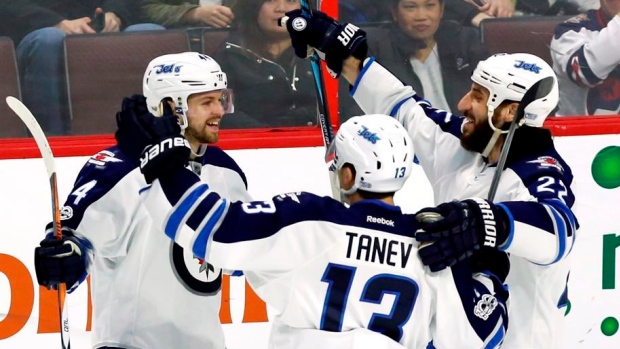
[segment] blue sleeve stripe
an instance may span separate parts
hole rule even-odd
[[[555,263],[564,257],[566,248],[566,223],[555,208],[549,205],[543,204],[549,213],[553,218],[554,228],[555,226],[555,232],[558,239],[558,253],[555,259],[551,264]]]
[[[396,104],[390,112],[389,115],[393,117],[395,117],[399,110],[402,105],[407,101],[411,99],[411,97],[406,97],[408,98],[404,99]]]
[[[176,238],[177,234],[192,210],[192,208],[195,204],[200,202],[199,199],[201,197],[208,191],[209,187],[205,184],[199,184],[197,183],[189,189],[186,192],[176,205],[174,206],[170,215],[167,219],[164,230],[167,236],[173,240]]]
[[[219,205],[221,197],[215,192],[209,191],[206,196],[201,197],[201,198],[197,205],[193,205],[191,213],[187,219],[185,224],[191,228],[195,231],[199,231],[201,226],[204,224],[204,220],[209,214],[213,209]]]
[[[501,207],[506,212],[509,222],[510,229],[509,232],[508,236],[504,245],[499,247],[500,250],[505,251],[510,247],[514,237],[514,218],[510,210],[504,205],[500,203],[496,204]]]
[[[363,76],[375,60],[375,57],[371,56],[368,60],[366,64],[365,63],[362,69],[358,75],[354,84],[349,93],[352,97],[354,95],[361,80]]]
[[[205,219],[202,227],[192,243],[192,250],[195,256],[206,259],[207,244],[211,235],[220,225],[228,210],[229,202],[221,198],[221,203],[217,207],[213,209]]]
[[[500,319],[500,320],[495,328],[491,338],[486,344],[483,349],[494,349],[499,348],[502,343],[505,336],[505,331],[503,323],[503,320]]]
[[[545,200],[546,203],[555,208],[562,213],[566,220],[570,225],[571,229],[567,233],[569,236],[574,234],[575,229],[576,231],[576,223],[575,216],[567,205],[563,201],[554,198],[554,199]]]

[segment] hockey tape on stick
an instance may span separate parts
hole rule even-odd
[[[62,238],[62,234],[60,220],[60,213],[58,196],[56,166],[52,150],[43,131],[33,115],[30,111],[21,101],[14,97],[8,95],[6,102],[10,108],[14,111],[26,126],[32,135],[42,156],[47,172],[50,184],[54,233],[57,238]],[[70,349],[69,321],[68,320],[68,307],[65,301],[66,293],[66,284],[60,283],[58,290],[59,313],[61,314],[60,322],[61,344],[63,349]]]
[[[493,202],[505,164],[514,135],[514,134],[525,114],[525,110],[528,105],[534,101],[543,97],[549,94],[553,87],[554,83],[553,77],[549,76],[538,81],[527,90],[518,106],[515,116],[510,126],[505,142],[501,151],[496,171],[493,178],[487,199],[492,202]]]

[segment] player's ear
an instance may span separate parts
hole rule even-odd
[[[518,103],[514,102],[512,102],[506,106],[502,112],[502,117],[505,123],[509,123],[513,120],[516,115],[516,112],[518,107]]]
[[[347,190],[351,188],[354,184],[355,180],[355,171],[353,167],[349,164],[347,162],[339,171],[339,175],[338,175],[340,182],[340,186],[343,190]]]

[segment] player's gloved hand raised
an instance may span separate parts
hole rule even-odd
[[[302,9],[286,12],[286,17],[280,18],[280,25],[285,26],[289,32],[296,55],[302,58],[308,57],[309,51],[308,46],[317,50],[318,55],[325,60],[332,76],[337,78],[341,73],[344,60],[351,56],[355,57],[361,60],[366,59],[368,48],[365,32],[354,25],[350,23],[341,23],[319,11],[313,10],[311,18],[307,18],[302,13]]]
[[[115,135],[120,150],[134,160],[140,160],[140,168],[148,184],[165,173],[169,173],[174,169],[184,167],[188,162],[191,153],[191,149],[186,139],[182,136],[177,116],[166,102],[162,103],[163,115],[156,117],[150,113],[147,107],[145,98],[139,94],[123,100],[122,110],[116,116],[118,129]]]
[[[40,247],[35,248],[34,258],[35,270],[39,285],[52,289],[56,289],[60,283],[65,283],[69,292],[73,291],[85,278],[87,274],[87,266],[89,262],[88,251],[90,244],[86,241],[75,237],[71,232],[63,230],[63,235],[62,239],[57,239],[52,232],[51,225],[49,225],[47,234],[45,239],[40,242]]]
[[[480,198],[475,198],[462,201],[454,201],[442,204],[434,208],[425,208],[416,213],[416,217],[421,223],[420,227],[414,236],[421,244],[419,251],[420,258],[424,264],[430,267],[431,271],[438,271],[454,265],[468,257],[483,246],[494,248],[501,245],[506,241],[510,228],[510,223],[506,211],[499,206]],[[441,214],[441,219],[430,222],[425,222],[420,218],[431,213]]]

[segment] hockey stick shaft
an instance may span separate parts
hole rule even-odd
[[[62,236],[59,202],[57,183],[57,178],[55,162],[52,150],[43,131],[33,115],[30,111],[21,101],[14,97],[10,96],[5,98],[8,105],[19,117],[29,130],[33,137],[44,161],[48,176],[50,185],[52,208],[52,221],[55,236],[60,240]],[[68,309],[66,301],[66,285],[62,282],[58,287],[58,299],[60,319],[60,328],[62,349],[70,349],[70,343],[68,313]]]
[[[552,89],[554,82],[553,77],[549,76],[540,80],[531,86],[525,93],[518,107],[501,151],[497,167],[491,185],[487,199],[493,203],[499,184],[500,179],[505,165],[513,138],[517,128],[519,127],[519,124],[525,115],[525,110],[528,105],[534,101],[548,94]]]
[[[314,52],[311,58],[311,65],[315,82],[315,87],[317,96],[318,110],[318,119],[322,132],[323,142],[327,153],[330,144],[333,138],[333,132],[331,123],[331,119],[328,113],[328,108],[325,85],[323,79],[321,64],[318,54]],[[303,15],[309,18],[312,16],[311,5],[310,0],[301,0],[301,7]],[[321,5],[317,3],[319,5],[317,8]]]

